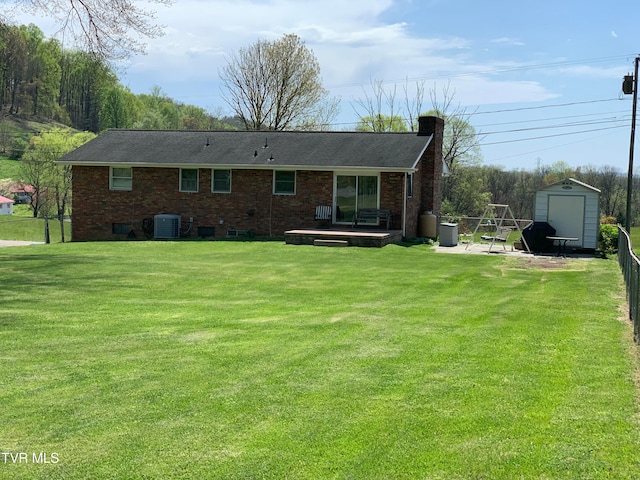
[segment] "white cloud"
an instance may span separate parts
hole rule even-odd
[[[409,24],[403,21],[384,21],[385,16],[398,1],[390,0],[178,0],[171,8],[156,7],[158,24],[166,26],[164,37],[148,40],[147,54],[131,57],[120,79],[136,93],[148,93],[154,85],[159,85],[170,96],[178,100],[211,108],[222,106],[218,70],[225,65],[227,56],[260,39],[276,39],[287,33],[295,33],[301,37],[319,60],[325,85],[336,95],[343,99],[343,114],[353,114],[348,102],[362,93],[372,80],[426,79],[427,88],[435,83],[444,84],[451,78],[457,92],[457,99],[465,104],[539,101],[553,97],[540,83],[524,81],[498,81],[490,76],[471,73],[495,71],[496,64],[488,62],[484,65],[473,58],[477,53],[471,40],[454,35],[444,36],[411,33]],[[524,45],[521,41],[508,37],[494,39],[495,44]],[[420,19],[407,19],[415,25]],[[48,27],[45,31],[49,36],[53,31]]]
[[[502,37],[491,40],[491,43],[499,44],[503,44],[515,46],[524,46],[525,44],[524,42],[512,38],[506,37]]]
[[[456,89],[456,99],[463,105],[488,105],[518,103],[539,102],[550,100],[560,95],[548,91],[543,85],[538,82],[532,81],[498,81],[479,76],[470,76],[454,80],[452,84]]]
[[[590,65],[574,65],[576,66],[565,67],[558,69],[558,72],[564,75],[576,76],[584,80],[585,78],[598,79],[602,79],[621,80],[622,78],[621,72],[624,72],[624,67],[618,66],[607,68],[601,68]]]

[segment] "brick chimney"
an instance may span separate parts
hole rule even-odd
[[[431,211],[439,217],[441,208],[442,196],[443,168],[443,143],[444,121],[442,118],[431,116],[422,116],[418,118],[419,125],[418,132],[418,136],[433,136],[421,160],[418,175],[421,175],[421,188],[420,211]]]

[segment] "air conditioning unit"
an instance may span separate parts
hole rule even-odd
[[[179,238],[181,225],[181,216],[172,214],[160,214],[154,216],[154,239],[175,239]]]

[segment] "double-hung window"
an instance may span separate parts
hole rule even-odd
[[[212,192],[217,193],[231,193],[231,170],[217,169],[212,170]]]
[[[198,192],[198,169],[180,169],[180,192]]]
[[[110,190],[132,190],[132,168],[112,167],[110,169]]]
[[[274,186],[273,190],[274,194],[287,195],[291,195],[295,194],[296,172],[294,171],[279,171],[275,170],[274,173]]]

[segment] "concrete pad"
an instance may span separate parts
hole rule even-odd
[[[43,242],[22,241],[6,240],[0,240],[0,248],[8,247],[21,246],[35,245],[39,244],[43,244]]]
[[[556,253],[530,253],[525,250],[520,250],[516,249],[510,244],[494,243],[493,247],[489,250],[491,243],[459,243],[458,245],[450,247],[437,245],[434,247],[436,252],[440,253],[463,254],[497,255],[502,256],[532,258],[557,258]],[[564,258],[569,259],[573,258],[588,259],[596,258],[595,254],[576,252],[572,252],[565,255],[560,255],[560,258]]]

